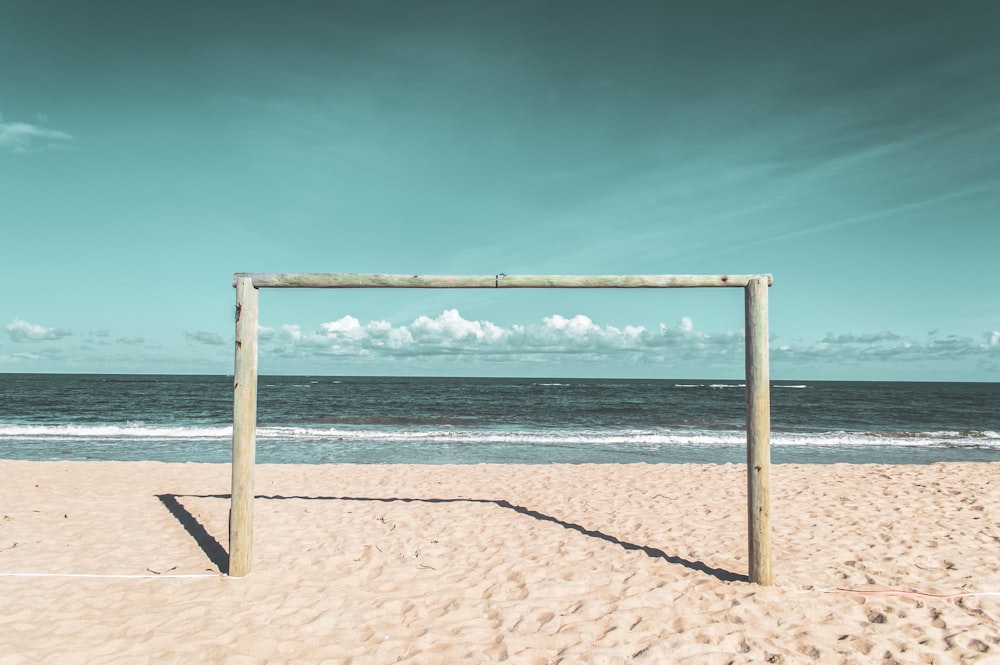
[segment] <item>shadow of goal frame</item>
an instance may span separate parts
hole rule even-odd
[[[236,318],[231,505],[229,527],[229,575],[239,577],[250,573],[252,559],[255,444],[257,392],[259,288],[651,288],[743,288],[745,292],[745,340],[748,528],[748,578],[753,583],[770,586],[773,582],[770,525],[770,394],[768,332],[768,290],[773,280],[770,274],[730,275],[615,275],[593,276],[542,275],[437,276],[337,273],[235,273],[232,282],[236,290]]]

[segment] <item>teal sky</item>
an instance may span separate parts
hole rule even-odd
[[[1000,4],[993,2],[476,2],[176,2],[0,0],[0,372],[231,373],[235,272],[374,272],[424,274],[770,273],[772,376],[777,379],[1000,380],[1000,288],[996,279],[1000,241]],[[676,377],[742,377],[742,291],[729,289],[649,291],[264,291],[261,296],[262,373]]]

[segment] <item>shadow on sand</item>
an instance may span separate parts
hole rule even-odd
[[[489,504],[542,521],[558,525],[566,529],[619,546],[628,551],[639,551],[651,558],[657,559],[714,577],[725,582],[748,582],[748,576],[667,553],[660,549],[624,541],[614,536],[522,506],[516,505],[504,500],[461,498],[354,497],[346,496],[306,496],[256,495],[255,500],[302,500],[325,501],[392,502],[417,502],[438,504],[451,503],[472,503]],[[229,557],[228,552],[180,502],[181,498],[209,498],[230,500],[230,494],[188,495],[161,494],[156,496],[183,527],[220,571],[228,573]]]
[[[178,521],[215,566],[224,574],[228,574],[229,566],[229,553],[179,501],[183,495],[161,494],[156,496],[165,507]]]

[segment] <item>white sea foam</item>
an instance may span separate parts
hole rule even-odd
[[[727,388],[746,388],[744,383],[735,384],[723,383],[711,383],[709,384],[674,384],[674,387],[683,388],[705,388],[705,387],[718,389]]]
[[[105,439],[208,439],[232,437],[232,426],[183,427],[149,426],[138,424],[114,425],[36,425],[0,424],[0,440],[19,439],[72,440],[82,438]]]
[[[716,388],[744,388],[746,387],[745,383],[735,384],[724,384],[717,383],[713,384],[674,384],[674,387],[681,388],[701,388],[705,387]],[[783,384],[773,384],[772,388],[805,389],[809,387],[804,384],[791,385]]]
[[[747,440],[742,431],[679,430],[590,430],[584,429],[498,430],[420,429],[317,427],[282,427],[264,426],[256,430],[258,441],[285,442],[435,442],[456,444],[662,446],[743,446]],[[124,443],[142,441],[225,441],[232,438],[231,426],[189,426],[169,427],[134,424],[120,425],[42,425],[0,424],[0,441],[119,441]],[[773,446],[838,447],[858,447],[871,446],[1000,449],[1000,432],[982,431],[892,432],[850,432],[840,431],[805,433],[773,432],[772,439]]]

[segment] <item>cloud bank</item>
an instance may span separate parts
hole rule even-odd
[[[350,315],[306,329],[295,323],[259,329],[261,354],[283,369],[322,366],[324,359],[336,359],[339,365],[374,371],[389,370],[385,363],[408,360],[430,373],[454,360],[482,365],[540,367],[549,362],[552,367],[589,366],[599,374],[629,365],[637,369],[625,372],[642,376],[644,364],[688,372],[704,372],[704,376],[741,373],[744,361],[744,331],[710,332],[699,330],[689,316],[673,324],[604,326],[581,314],[569,317],[554,313],[533,324],[498,325],[490,321],[465,319],[456,309],[448,309],[434,317],[420,316],[404,326],[382,320],[362,321]],[[817,340],[791,340],[773,334],[769,343],[772,368],[790,375],[815,372],[826,374],[833,369],[889,376],[930,379],[961,367],[977,366],[983,381],[1000,378],[1000,330],[992,330],[975,337],[932,332],[917,338],[885,330],[860,333],[829,333]],[[0,364],[26,365],[44,362],[73,363],[81,360],[76,351],[95,348],[82,346],[69,351],[58,341],[73,334],[68,330],[16,319],[4,327],[10,342],[20,344],[0,354]],[[112,337],[109,330],[83,334],[105,350],[89,359],[107,363],[113,346],[135,360],[133,348],[150,346],[142,337]],[[231,359],[217,350],[231,346],[231,338],[213,330],[184,331],[187,341],[205,347],[205,351],[228,367]],[[148,363],[172,365],[171,357],[149,358],[149,348],[141,353]]]
[[[395,325],[379,319],[365,323],[349,315],[307,331],[295,323],[261,329],[261,351],[277,357],[292,358],[334,356],[373,360],[380,359],[470,357],[499,363],[538,362],[557,357],[571,356],[578,361],[622,360],[627,362],[694,363],[707,367],[741,367],[744,359],[744,331],[715,332],[698,330],[689,316],[672,325],[661,323],[654,327],[600,325],[581,313],[569,318],[556,313],[533,325],[500,326],[488,321],[465,320],[456,309],[449,309],[434,317],[420,316],[408,325]],[[820,340],[786,340],[772,334],[769,350],[773,364],[788,366],[855,365],[906,362],[975,360],[987,368],[1000,370],[1000,331],[986,332],[980,339],[931,333],[922,342],[887,330],[867,333],[829,333]]]
[[[496,361],[526,362],[563,355],[572,355],[579,360],[662,358],[667,356],[716,358],[742,354],[742,333],[709,334],[696,330],[688,317],[673,327],[662,323],[658,327],[598,325],[587,316],[579,314],[569,318],[556,314],[544,318],[539,324],[500,326],[488,321],[466,320],[456,309],[449,309],[435,317],[419,316],[411,324],[395,326],[386,321],[378,320],[364,324],[352,315],[320,324],[316,330],[304,331],[299,325],[291,324],[261,330],[262,347],[273,354],[284,357],[323,356],[355,356],[363,358],[397,358],[471,356]]]
[[[991,368],[1000,370],[1000,331],[988,331],[980,339],[955,335],[928,334],[926,341],[921,342],[887,331],[859,335],[849,334],[835,335],[829,334],[817,343],[772,343],[771,360],[796,363],[847,363],[858,364],[872,362],[961,360],[973,358],[981,360]]]

